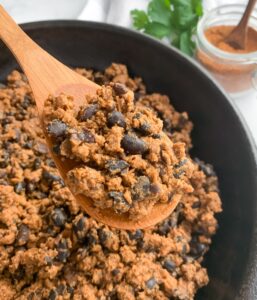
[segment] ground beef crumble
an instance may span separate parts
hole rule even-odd
[[[211,237],[217,229],[217,221],[214,214],[221,211],[221,203],[218,193],[217,179],[213,168],[198,159],[193,160],[195,169],[189,182],[195,190],[185,194],[174,213],[161,223],[148,230],[127,231],[112,229],[92,219],[79,208],[58,173],[52,160],[49,156],[42,131],[39,125],[35,104],[25,76],[17,71],[13,71],[8,77],[7,83],[0,86],[0,261],[0,276],[1,298],[6,300],[17,299],[25,300],[44,299],[56,300],[65,299],[98,299],[102,300],[127,299],[175,299],[188,300],[193,299],[197,290],[208,283],[207,271],[202,265],[203,258],[211,243]],[[186,113],[177,113],[169,103],[169,99],[165,96],[157,94],[148,95],[140,78],[130,79],[125,65],[113,64],[102,73],[78,68],[79,73],[100,84],[112,82],[124,84],[135,93],[137,101],[154,109],[159,117],[163,120],[164,129],[174,143],[185,143],[187,152],[192,146],[190,136],[192,125]]]
[[[100,87],[94,95],[87,95],[83,106],[76,108],[73,97],[62,94],[57,97],[50,96],[45,102],[44,113],[44,122],[45,130],[52,140],[53,149],[59,149],[57,154],[65,165],[65,158],[77,165],[67,172],[66,182],[74,195],[80,194],[91,199],[96,207],[102,209],[108,209],[117,214],[127,214],[129,218],[134,219],[142,218],[150,213],[155,203],[170,203],[176,196],[193,191],[189,180],[194,170],[194,166],[185,149],[185,143],[179,142],[174,143],[163,130],[163,122],[157,115],[156,111],[149,106],[144,105],[143,101],[134,102],[134,93],[121,83],[111,83]]]

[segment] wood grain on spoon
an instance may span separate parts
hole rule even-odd
[[[249,19],[254,8],[257,0],[249,0],[245,11],[238,25],[236,26],[225,40],[228,43],[233,47],[237,49],[245,49],[247,36]]]
[[[86,78],[76,73],[53,57],[40,47],[25,34],[22,30],[8,14],[0,4],[0,37],[12,52],[21,66],[29,81],[36,103],[41,121],[45,101],[50,94],[57,95],[63,93],[73,96],[76,106],[82,105],[85,100],[85,94],[95,94],[99,86]],[[115,213],[110,209],[106,209],[102,210],[95,207],[92,201],[81,195],[77,195],[76,199],[78,202],[89,215],[97,220],[110,226],[122,229],[129,229],[146,228],[154,225],[169,216],[171,212],[175,209],[180,200],[181,195],[175,195],[171,203],[167,204],[156,204],[150,213],[141,219],[135,221],[128,218],[127,214],[120,215]],[[64,180],[68,171],[73,167],[71,161],[61,161],[52,151],[52,146],[50,138],[46,134],[46,139],[49,149],[59,171]]]

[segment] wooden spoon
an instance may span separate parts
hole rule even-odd
[[[82,76],[73,71],[69,68],[61,63],[41,48],[25,34],[22,30],[0,5],[0,37],[12,52],[21,66],[29,81],[36,103],[41,121],[44,104],[44,102],[50,94],[57,95],[61,92],[74,96],[75,105],[80,107],[85,101],[85,94],[95,94],[99,86]],[[182,196],[176,194],[171,203],[167,204],[156,204],[149,215],[145,216],[141,219],[135,221],[128,218],[127,214],[120,215],[115,213],[110,209],[101,210],[93,205],[93,201],[81,195],[76,195],[76,200],[90,216],[103,223],[116,228],[133,230],[139,228],[146,228],[154,225],[169,216],[176,207]],[[68,161],[61,161],[52,151],[52,144],[50,139],[45,132],[47,143],[51,154],[61,175],[65,181],[67,172],[72,168],[72,163]]]
[[[257,0],[249,0],[245,11],[238,25],[236,26],[225,40],[228,43],[233,47],[237,49],[245,49],[247,37],[248,29],[248,25],[250,17],[255,5]]]

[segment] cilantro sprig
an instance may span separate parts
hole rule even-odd
[[[191,56],[193,55],[195,47],[195,43],[193,39],[198,21],[203,13],[202,4],[202,0],[150,0],[146,11],[136,9],[131,11],[131,15],[133,20],[133,26],[140,31],[155,37],[159,39],[168,38],[170,43],[185,53]]]

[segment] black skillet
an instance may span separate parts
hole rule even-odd
[[[193,139],[194,147],[192,154],[214,165],[219,178],[224,211],[219,217],[219,230],[213,241],[211,249],[206,258],[205,263],[210,276],[210,282],[208,286],[200,290],[196,298],[204,300],[245,299],[252,300],[257,299],[257,172],[257,164],[256,151],[247,129],[240,115],[234,105],[200,67],[174,49],[164,45],[153,39],[129,30],[109,25],[76,21],[48,21],[27,24],[23,26],[31,37],[44,48],[58,59],[68,65],[91,67],[102,70],[113,62],[122,63],[128,65],[130,74],[142,76],[149,90],[170,95],[176,110],[189,112],[190,117],[194,123]],[[7,74],[17,65],[13,57],[1,42],[0,47],[0,80],[3,81]]]

